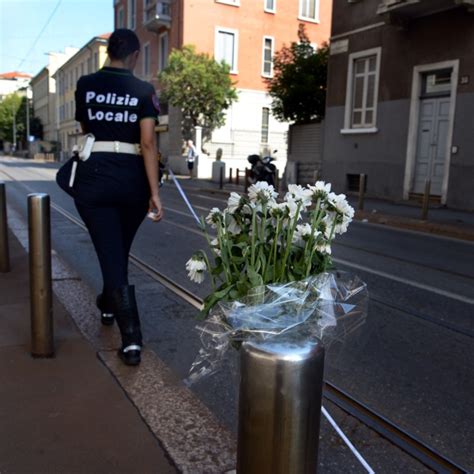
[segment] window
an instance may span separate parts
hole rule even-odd
[[[163,33],[159,36],[159,71],[161,71],[166,68],[168,64],[169,48],[169,37],[167,32]]]
[[[265,77],[273,77],[273,65],[274,43],[274,39],[271,37],[264,37],[263,44],[263,58],[262,75]]]
[[[94,52],[94,72],[98,70],[99,68],[99,63],[98,52]]]
[[[143,3],[143,22],[144,24],[151,20],[154,16],[155,14],[156,6],[153,10],[152,7],[156,2],[153,1],[155,0],[144,0]]]
[[[230,72],[236,74],[237,72],[238,44],[238,32],[235,30],[220,28],[216,28],[215,53],[215,59],[219,62],[224,61],[230,66],[231,70]]]
[[[300,0],[300,9],[299,18],[308,21],[319,22],[319,0]]]
[[[120,6],[117,11],[116,28],[124,28],[125,24],[124,23],[124,10],[123,6]]]
[[[148,77],[150,74],[150,47],[149,43],[146,43],[143,48],[143,73],[144,77]]]
[[[274,13],[276,12],[276,0],[264,0],[264,10],[265,12]]]
[[[270,109],[266,107],[262,109],[262,116],[261,137],[261,143],[264,144],[268,144],[269,126]]]
[[[136,10],[137,12],[136,5],[136,0],[128,0],[127,25],[128,28],[134,30],[136,27]]]
[[[380,68],[381,47],[375,49],[351,54],[349,58],[348,79],[346,94],[345,127],[344,132],[356,131],[363,132],[376,132],[376,114]]]
[[[217,3],[221,3],[234,6],[240,6],[240,0],[215,0]]]

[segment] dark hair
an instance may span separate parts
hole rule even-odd
[[[121,28],[114,31],[109,38],[107,52],[111,60],[122,60],[134,52],[140,50],[140,44],[139,40],[137,36],[133,31],[129,29],[125,29]]]

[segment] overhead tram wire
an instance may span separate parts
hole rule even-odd
[[[32,45],[26,54],[21,61],[17,69],[20,71],[24,63],[33,50],[47,27],[53,18],[55,14],[62,2],[62,0],[58,0],[58,1],[43,27],[37,36]]]

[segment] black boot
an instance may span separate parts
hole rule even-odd
[[[111,297],[108,292],[104,292],[98,295],[96,299],[96,307],[100,310],[101,316],[101,321],[103,325],[109,326],[113,325],[115,319],[114,316],[113,305]]]
[[[113,290],[112,297],[114,312],[120,331],[122,338],[122,347],[118,351],[118,355],[126,365],[138,365],[141,360],[140,356],[142,343],[142,337],[138,312],[135,296],[134,286],[124,286]]]

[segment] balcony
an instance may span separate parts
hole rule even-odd
[[[153,2],[148,6],[146,8],[144,13],[145,13],[144,23],[147,30],[153,32],[158,33],[161,27],[170,28],[172,19],[171,14],[171,5],[170,0],[161,1]]]
[[[436,13],[442,12],[447,10],[461,6],[466,6],[470,12],[474,9],[474,0],[381,0],[376,13],[383,16],[392,23],[405,23],[411,20]]]

